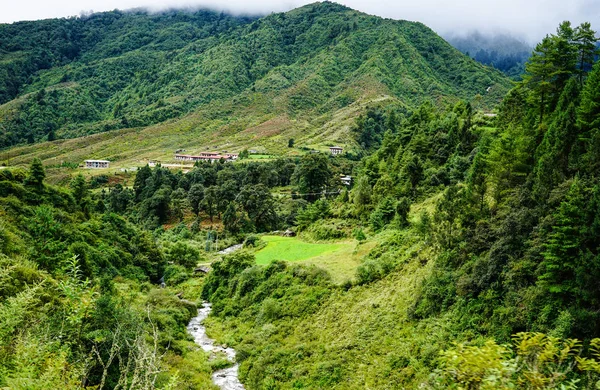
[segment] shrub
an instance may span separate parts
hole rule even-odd
[[[379,231],[385,227],[385,224],[384,215],[381,210],[375,210],[375,211],[371,213],[369,221],[371,228],[375,231]]]
[[[175,264],[181,265],[187,268],[191,268],[196,266],[200,259],[200,254],[198,250],[182,242],[177,242],[168,249],[167,259]]]
[[[359,285],[371,283],[382,278],[391,272],[396,267],[396,261],[391,254],[387,254],[377,259],[369,259],[367,260],[357,268],[356,275],[357,282]]]
[[[360,241],[364,241],[366,240],[366,236],[362,228],[355,228],[352,233],[353,237],[357,240]]]
[[[330,210],[329,203],[324,199],[319,199],[313,203],[308,205],[302,210],[297,214],[296,220],[299,230],[303,230],[307,228],[310,224],[321,219],[327,218],[330,214]]]
[[[409,199],[405,197],[401,197],[396,204],[395,208],[396,218],[397,218],[400,225],[401,226],[405,226],[408,222],[408,216],[410,209],[411,204]]]
[[[383,276],[381,267],[376,260],[370,259],[361,264],[357,269],[356,274],[357,283],[360,285],[369,283],[379,279]]]
[[[255,235],[248,235],[245,240],[243,244],[244,247],[256,247],[258,244],[260,240],[260,237]]]
[[[342,230],[338,227],[332,226],[317,222],[311,225],[307,231],[314,239],[319,240],[324,240],[339,239],[343,238],[347,236],[344,230]]]
[[[480,346],[469,346],[458,343],[454,348],[441,352],[439,360],[439,367],[432,376],[428,388],[432,388],[505,389],[523,388],[532,389],[571,389],[596,387],[600,376],[600,339],[592,339],[589,357],[582,357],[582,343],[575,339],[562,340],[539,333],[518,333],[513,338],[513,345],[499,345],[491,340]]]
[[[170,265],[165,268],[165,273],[164,277],[165,281],[168,285],[177,285],[189,279],[190,274],[185,267],[178,265]]]
[[[270,298],[266,298],[262,303],[258,319],[262,322],[269,322],[279,318],[281,314],[281,309],[279,304],[276,299]]]

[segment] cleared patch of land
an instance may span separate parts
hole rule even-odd
[[[297,238],[274,236],[265,236],[261,238],[268,243],[267,246],[256,253],[256,259],[258,264],[268,264],[274,260],[301,261],[333,252],[337,251],[351,244],[347,243],[310,243],[302,241]]]
[[[259,251],[255,254],[257,263],[264,265],[276,260],[281,260],[293,262],[302,262],[306,264],[313,264],[328,271],[331,275],[334,281],[339,283],[352,278],[356,269],[360,264],[362,256],[366,255],[374,245],[370,243],[360,245],[354,240],[340,241],[329,243],[312,243],[304,241],[299,238],[295,238],[275,236],[263,236],[261,239],[267,242],[267,246]]]

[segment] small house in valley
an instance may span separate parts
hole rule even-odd
[[[352,182],[352,177],[348,175],[342,175],[344,174],[340,175],[340,179],[343,185],[350,186]]]
[[[343,148],[338,146],[333,146],[329,148],[332,155],[337,155],[342,154],[343,150]]]
[[[96,169],[109,168],[110,161],[104,160],[86,160],[84,161],[85,165],[85,169],[86,168]]]

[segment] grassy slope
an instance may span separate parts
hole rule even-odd
[[[210,334],[222,342],[254,351],[254,357],[242,363],[241,368],[242,376],[249,389],[263,388],[261,382],[256,382],[257,371],[267,370],[264,376],[276,378],[281,389],[304,388],[356,389],[373,388],[387,389],[406,388],[415,388],[427,379],[433,362],[439,351],[449,346],[451,342],[465,336],[452,333],[451,315],[418,321],[411,319],[408,314],[423,280],[431,271],[431,249],[420,243],[407,246],[406,262],[400,269],[381,280],[364,286],[357,286],[346,292],[339,290],[329,297],[316,314],[293,320],[283,319],[286,324],[275,322],[258,326],[253,323],[241,323],[232,318],[209,319],[208,323]],[[379,236],[372,239],[369,245],[386,240]]]
[[[311,243],[305,242],[298,238],[290,238],[275,236],[263,236],[261,239],[268,242],[267,246],[256,253],[256,258],[257,264],[267,264],[275,260],[283,260],[315,265],[328,271],[335,283],[341,283],[353,278],[357,268],[361,263],[361,259],[376,245],[376,241],[359,244],[354,240],[339,241],[332,243]]]
[[[297,261],[301,261],[326,254],[329,255],[342,249],[347,245],[344,243],[311,243],[305,242],[297,238],[274,236],[264,236],[260,238],[267,242],[267,246],[256,253],[256,258],[257,264],[265,265],[275,260]]]
[[[63,162],[79,163],[86,158],[105,158],[114,162],[113,167],[139,166],[151,158],[171,163],[175,149],[183,148],[192,153],[207,150],[239,151],[245,148],[256,148],[277,154],[297,154],[300,150],[287,148],[288,138],[295,138],[296,146],[326,150],[328,145],[339,144],[348,148],[357,147],[349,130],[354,120],[369,105],[392,104],[409,110],[429,98],[443,105],[462,98],[472,101],[479,108],[498,102],[510,84],[500,73],[484,67],[462,55],[425,26],[415,23],[380,19],[329,3],[317,3],[283,14],[271,15],[248,26],[240,26],[217,40],[209,38],[192,42],[165,54],[151,45],[111,57],[105,44],[78,62],[41,72],[36,81],[24,89],[32,96],[18,98],[33,101],[33,92],[42,88],[49,90],[59,83],[61,92],[56,103],[59,110],[70,110],[74,97],[104,95],[102,102],[91,101],[99,111],[100,119],[89,122],[70,121],[57,130],[58,137],[93,133],[116,123],[115,106],[121,103],[127,123],[142,123],[139,127],[88,136],[80,139],[20,147],[0,153],[0,160],[16,164],[28,163],[34,157],[41,157],[46,164],[53,165]],[[0,122],[7,126],[20,105],[10,102],[0,108]],[[183,110],[184,114],[153,125],[144,124],[161,116],[157,114],[168,108]],[[61,84],[62,74],[69,74],[77,82]],[[33,114],[37,106],[34,101],[26,114]],[[69,175],[69,170],[49,175]],[[95,90],[106,83],[105,90]]]
[[[370,251],[393,247],[393,253],[386,254],[398,257],[400,266],[384,278],[366,285],[355,286],[347,291],[338,288],[325,302],[316,313],[299,318],[286,318],[265,323],[241,322],[233,317],[208,319],[208,328],[211,335],[220,341],[252,352],[253,357],[241,363],[242,378],[248,389],[259,389],[266,385],[262,378],[274,377],[279,389],[306,388],[357,389],[374,388],[383,389],[416,388],[427,379],[440,350],[446,349],[454,342],[469,338],[474,342],[475,336],[453,331],[456,324],[473,319],[459,317],[457,313],[449,312],[441,316],[417,320],[410,317],[411,308],[420,290],[423,281],[431,272],[435,250],[412,230],[396,231],[390,229],[372,237],[358,247],[363,256]],[[336,266],[329,266],[334,278],[347,271],[346,267],[358,259],[344,256]],[[414,220],[421,210],[431,208],[439,196],[435,196],[411,208],[410,220]],[[322,256],[328,262],[336,258],[334,254]],[[327,264],[313,258],[314,262],[321,267]],[[389,246],[393,240],[397,246]]]

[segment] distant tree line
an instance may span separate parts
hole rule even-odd
[[[196,219],[196,227],[203,217],[211,222],[222,221],[226,231],[232,234],[272,231],[294,223],[297,212],[309,202],[320,198],[327,189],[334,191],[340,188],[339,173],[337,180],[330,167],[330,158],[322,154],[310,154],[298,159],[282,159],[274,162],[246,163],[197,163],[191,171],[185,174],[180,171],[175,172],[159,166],[152,168],[145,166],[138,170],[132,190],[117,184],[104,193],[103,202],[109,211],[129,215],[142,225],[152,229],[171,221],[179,221],[191,213]],[[272,192],[272,188],[291,186],[292,192],[281,198],[275,197]]]

